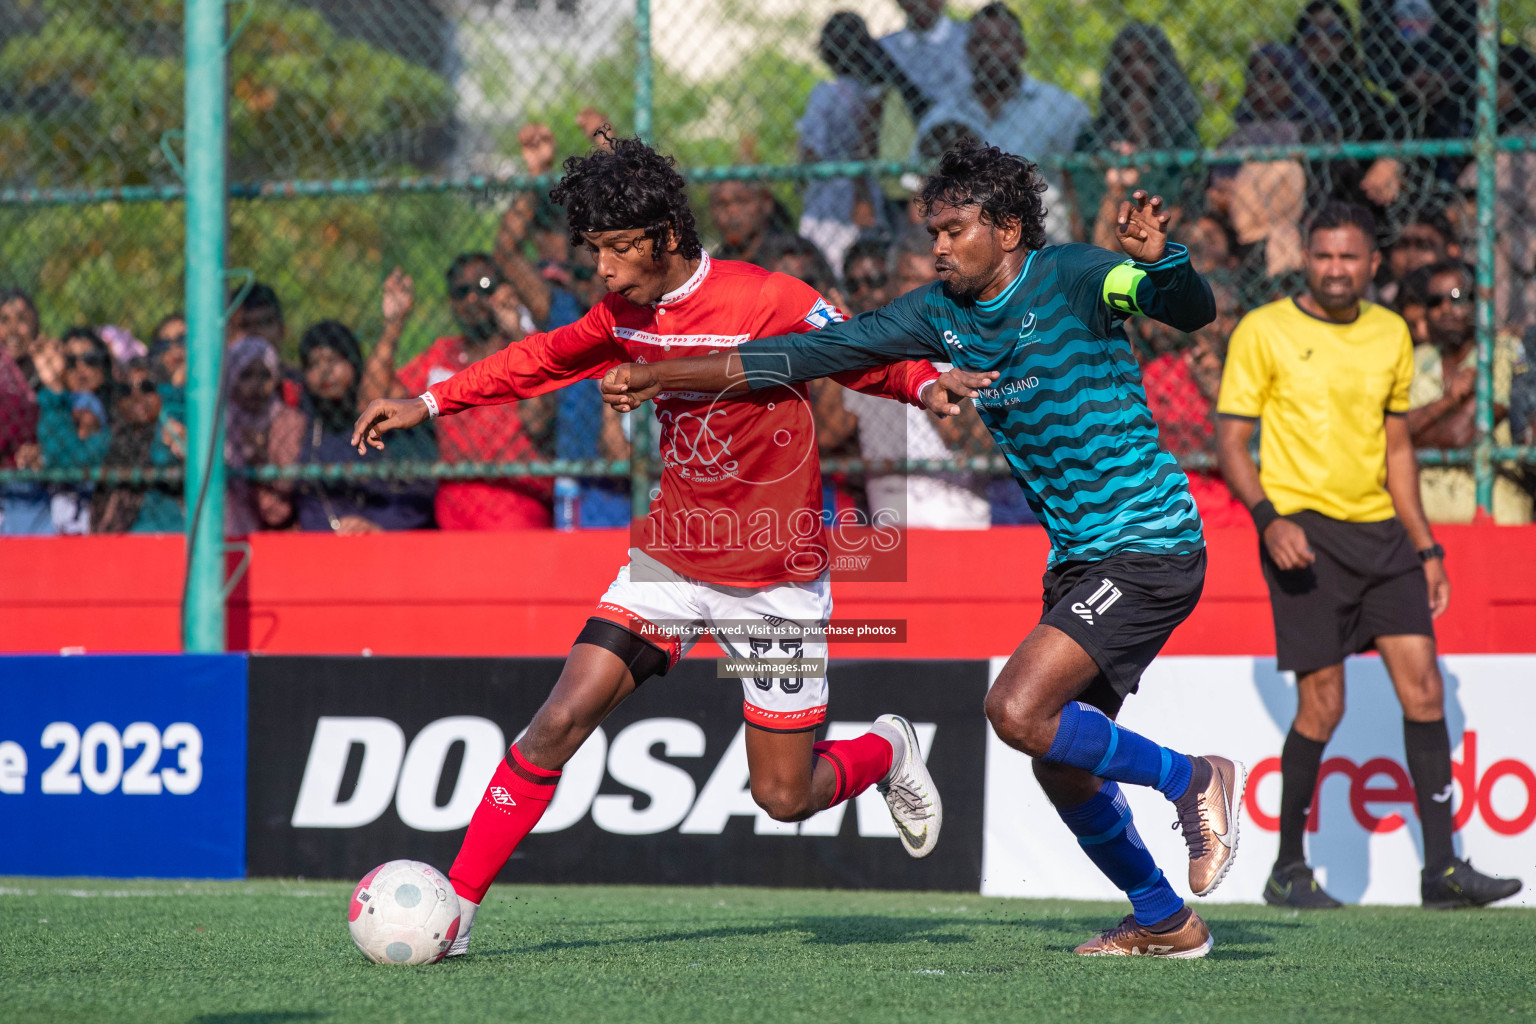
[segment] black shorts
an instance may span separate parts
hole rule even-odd
[[[1284,517],[1301,527],[1317,560],[1307,569],[1284,571],[1278,569],[1261,539],[1259,546],[1262,570],[1269,589],[1275,627],[1278,669],[1304,673],[1341,663],[1347,656],[1373,649],[1377,636],[1408,634],[1434,637],[1426,577],[1409,537],[1398,518],[1362,523],[1340,521],[1309,510]]]
[[[1045,609],[1041,622],[1063,631],[1094,659],[1101,672],[1078,698],[1114,717],[1126,696],[1137,691],[1142,673],[1160,651],[1175,628],[1187,618],[1201,597],[1207,558],[1203,549],[1190,554],[1119,553],[1098,561],[1063,563],[1046,572],[1042,580]]]

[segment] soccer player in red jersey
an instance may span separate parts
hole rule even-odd
[[[716,639],[732,658],[755,660],[766,654],[825,659],[826,639],[814,629],[832,614],[819,467],[805,384],[772,393],[715,403],[715,395],[681,392],[657,396],[664,473],[638,545],[577,638],[554,689],[491,779],[449,874],[466,913],[450,955],[465,953],[474,913],[494,878],[549,805],[562,768],[594,729],[645,679],[664,674],[689,648],[699,628],[730,620],[800,626],[775,641],[717,632]],[[352,443],[382,449],[382,434],[467,408],[526,399],[603,373],[615,365],[721,352],[753,338],[814,330],[843,316],[808,284],[745,263],[711,259],[700,246],[683,179],[670,161],[637,139],[604,140],[609,144],[568,162],[551,198],[566,209],[574,241],[592,251],[609,294],[579,321],[508,346],[411,399],[373,401],[357,421]],[[743,678],[746,745],[753,798],[773,819],[795,822],[879,785],[910,855],[927,856],[938,839],[942,807],[909,722],[887,714],[856,740],[815,743],[814,730],[826,717],[827,679],[786,673],[783,678]],[[846,387],[954,415],[951,395],[975,384],[942,375],[928,362],[906,362],[837,376]]]

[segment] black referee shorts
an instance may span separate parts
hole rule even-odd
[[[1425,574],[1408,535],[1398,518],[1362,523],[1336,520],[1313,511],[1303,511],[1284,517],[1302,528],[1317,559],[1311,567],[1284,572],[1276,566],[1261,538],[1259,545],[1262,570],[1269,589],[1275,627],[1278,669],[1302,674],[1341,663],[1347,656],[1373,649],[1378,635],[1434,635]]]
[[[1098,561],[1065,562],[1046,572],[1042,580],[1045,610],[1041,620],[1067,634],[1092,657],[1101,672],[1076,699],[1100,709],[1112,719],[1117,714],[1126,696],[1137,691],[1142,673],[1164,646],[1174,629],[1188,617],[1202,594],[1207,559],[1203,549],[1188,554],[1118,553]]]

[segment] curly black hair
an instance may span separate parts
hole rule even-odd
[[[669,235],[676,241],[678,255],[687,260],[699,258],[702,248],[683,178],[671,157],[661,155],[638,138],[614,138],[606,125],[593,134],[600,144],[585,156],[568,158],[563,165],[563,175],[549,194],[551,201],[565,208],[572,246],[583,245],[585,232],[639,229],[652,241],[652,258],[661,261]]]
[[[1046,209],[1041,197],[1048,187],[1036,164],[981,142],[965,140],[954,145],[943,154],[936,172],[928,177],[917,197],[919,211],[927,216],[937,202],[957,206],[977,206],[984,221],[999,226],[1017,219],[1021,225],[1023,246],[1029,250],[1042,249],[1047,244],[1045,226]]]

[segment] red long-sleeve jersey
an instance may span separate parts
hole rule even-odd
[[[702,581],[747,586],[816,579],[828,566],[816,432],[805,383],[726,396],[666,391],[654,400],[664,469],[637,547],[679,573]],[[428,389],[435,414],[446,415],[471,407],[522,400],[604,373],[614,365],[718,353],[750,339],[810,331],[843,316],[808,284],[736,261],[711,260],[706,254],[690,280],[652,305],[637,305],[612,293],[574,324],[526,337]],[[879,369],[839,374],[834,378],[849,388],[921,406],[921,390],[940,375],[928,362],[903,362]]]

